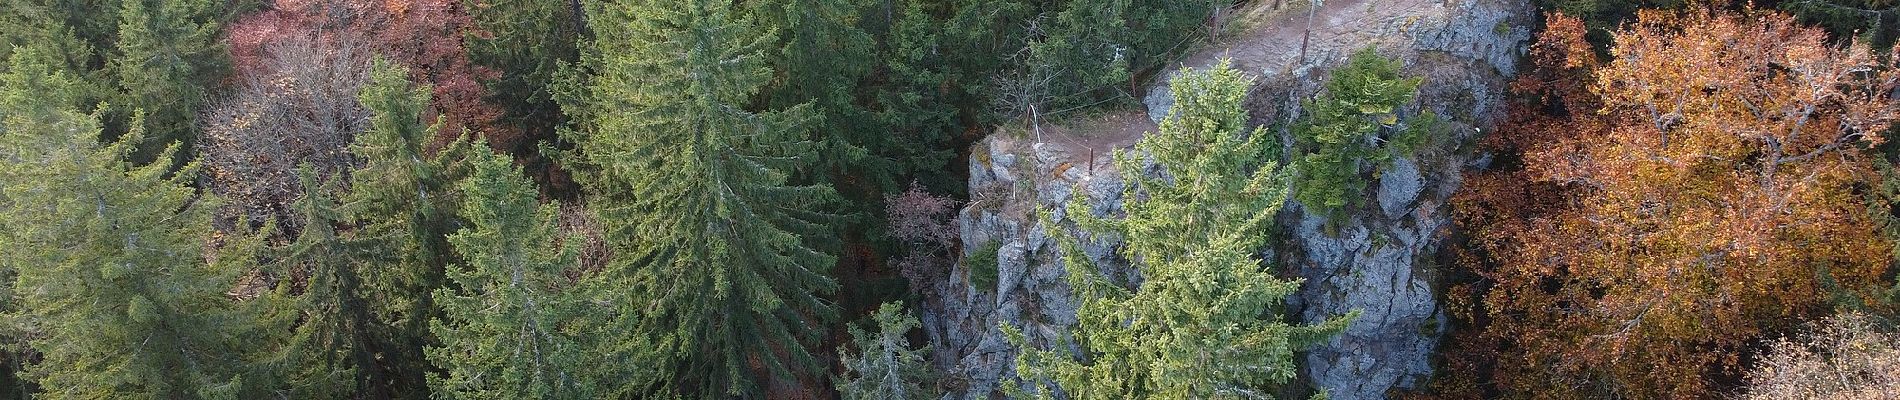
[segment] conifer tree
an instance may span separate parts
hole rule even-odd
[[[453,189],[466,169],[460,162],[471,148],[465,139],[459,139],[432,154],[424,150],[442,123],[423,119],[431,101],[432,88],[411,83],[407,69],[385,61],[376,61],[371,70],[371,82],[363,89],[359,100],[372,115],[369,130],[357,135],[349,150],[363,165],[350,173],[350,190],[341,197],[340,213],[352,228],[350,241],[356,248],[366,289],[375,295],[378,318],[390,331],[383,335],[379,358],[391,375],[381,382],[398,397],[422,394],[429,365],[422,351],[429,339],[428,323],[438,312],[431,298],[434,290],[442,286],[444,270],[454,256],[445,238],[455,227],[454,212],[458,194]]]
[[[872,154],[890,159],[896,175],[909,178],[939,191],[960,188],[963,184],[949,174],[946,167],[955,154],[949,139],[958,130],[957,109],[945,83],[953,78],[946,60],[951,56],[941,50],[944,23],[933,17],[922,0],[896,0],[884,3],[885,29],[878,47],[881,73],[888,78],[882,85],[872,88],[872,114],[881,130],[881,144],[868,145]]]
[[[592,385],[586,378],[582,344],[569,322],[591,314],[564,274],[578,270],[577,239],[558,236],[556,206],[537,204],[535,186],[523,176],[508,157],[479,150],[469,160],[475,171],[458,186],[466,198],[460,214],[470,223],[448,239],[466,261],[448,270],[453,285],[435,292],[444,314],[431,325],[442,345],[429,348],[429,359],[448,373],[429,377],[436,398],[471,399],[518,399],[593,398]]]
[[[1436,119],[1428,114],[1401,125],[1398,108],[1412,101],[1422,80],[1400,76],[1400,62],[1384,58],[1369,47],[1352,55],[1347,65],[1333,71],[1322,97],[1306,103],[1307,113],[1294,127],[1293,132],[1301,155],[1295,157],[1298,172],[1294,178],[1294,196],[1308,209],[1335,213],[1345,207],[1358,204],[1368,182],[1363,173],[1368,166],[1385,162],[1416,145]]]
[[[759,113],[743,107],[771,79],[764,58],[775,37],[736,17],[722,0],[633,1],[599,5],[589,11],[596,38],[584,51],[581,64],[593,74],[566,107],[581,115],[580,131],[567,133],[578,145],[586,172],[578,177],[590,193],[615,257],[603,274],[617,290],[610,298],[621,307],[622,331],[637,338],[616,343],[650,343],[650,347],[606,349],[601,353],[646,352],[658,357],[660,375],[631,385],[632,390],[674,389],[689,397],[761,397],[768,380],[815,375],[821,365],[807,348],[825,333],[820,322],[834,318],[834,307],[820,296],[837,289],[825,273],[835,259],[827,253],[830,216],[814,210],[836,197],[828,187],[788,184],[791,172],[811,161],[815,150],[802,129],[811,115],[808,106]]]
[[[305,277],[301,293],[286,305],[284,312],[298,314],[298,322],[284,358],[290,369],[286,373],[286,383],[292,398],[341,399],[360,392],[366,393],[383,373],[377,361],[375,338],[381,334],[379,321],[375,317],[352,248],[336,231],[340,218],[332,193],[337,192],[335,180],[324,186],[317,183],[314,173],[307,166],[298,172],[307,190],[292,208],[302,219],[299,226],[304,227],[295,241],[285,249],[279,275]],[[281,291],[297,289],[286,286]]]
[[[177,156],[190,156],[189,148],[196,137],[194,120],[207,98],[207,87],[223,77],[228,68],[227,56],[217,37],[221,25],[216,19],[224,5],[210,0],[123,0],[119,14],[118,33],[109,67],[120,93],[112,105],[123,110],[139,109],[144,111],[146,132],[153,145],[140,145],[139,161],[153,161],[155,153],[171,142],[182,143],[186,147]],[[182,159],[164,160],[168,163],[179,163]]]
[[[867,331],[855,326],[850,328],[856,353],[841,346],[839,353],[846,372],[835,383],[843,399],[850,400],[919,400],[937,398],[938,394],[931,391],[923,385],[929,378],[931,372],[921,349],[912,349],[906,336],[908,332],[921,326],[917,319],[905,312],[901,303],[884,303],[872,316],[876,331]]]
[[[439,124],[424,123],[422,116],[430,101],[430,89],[412,84],[405,69],[379,60],[372,68],[370,84],[363,89],[360,100],[371,113],[370,129],[357,135],[349,150],[362,165],[348,175],[349,188],[310,189],[296,207],[304,218],[304,232],[292,247],[289,259],[310,275],[302,306],[308,314],[299,329],[298,346],[314,357],[302,359],[297,388],[310,392],[305,397],[330,397],[355,393],[381,398],[423,398],[431,366],[423,352],[430,339],[428,321],[438,313],[430,295],[443,283],[443,269],[454,258],[445,238],[454,226],[455,183],[463,173],[458,161],[470,146],[461,139],[431,155],[423,150]],[[304,177],[304,188],[321,188],[311,177]],[[342,393],[324,393],[336,386],[352,386]]]
[[[1183,73],[1171,86],[1177,103],[1156,133],[1145,136],[1136,146],[1136,154],[1116,153],[1115,164],[1129,182],[1125,214],[1118,219],[1092,216],[1082,195],[1076,195],[1067,206],[1067,216],[1093,237],[1108,235],[1124,238],[1120,254],[1134,263],[1142,279],[1138,285],[1113,281],[1098,274],[1077,245],[1081,239],[1058,227],[1052,233],[1064,247],[1070,282],[1080,303],[1073,341],[1084,352],[1082,360],[1073,359],[1066,345],[1053,350],[1026,349],[1018,359],[1018,371],[1039,398],[1051,398],[1056,387],[1073,399],[1208,398],[1262,398],[1295,376],[1294,352],[1318,342],[1343,329],[1352,316],[1339,317],[1313,325],[1291,325],[1281,320],[1282,302],[1299,288],[1299,281],[1277,278],[1256,254],[1267,244],[1273,219],[1286,196],[1285,175],[1269,157],[1270,136],[1262,129],[1249,129],[1242,102],[1252,81],[1224,62],[1211,70]],[[1157,163],[1164,172],[1160,178],[1143,174],[1145,161]],[[1020,344],[1022,335],[1010,328],[1012,339]],[[1045,226],[1054,226],[1052,216],[1045,213]]]
[[[766,91],[770,107],[790,107],[809,103],[817,115],[811,130],[820,144],[818,173],[827,175],[815,178],[841,185],[855,181],[880,190],[896,189],[891,160],[866,150],[887,147],[881,140],[889,137],[855,101],[854,94],[877,60],[870,35],[858,26],[863,7],[860,0],[756,0],[749,4],[761,27],[777,31],[780,42],[777,48],[768,51],[768,63],[777,69],[777,78]]]
[[[257,330],[259,319],[223,296],[248,265],[245,253],[220,258],[207,251],[206,240],[212,236],[209,212],[216,200],[199,197],[187,184],[195,176],[191,168],[174,172],[165,165],[136,166],[127,159],[142,133],[136,128],[122,140],[100,146],[98,117],[73,110],[78,83],[58,66],[58,58],[31,49],[13,53],[7,72],[0,75],[0,186],[0,244],[9,249],[0,255],[0,268],[17,272],[18,302],[8,319],[29,331],[31,346],[40,356],[25,372],[43,391],[38,398],[186,399],[256,396],[269,379],[250,368],[248,350],[265,331]],[[255,243],[236,236],[234,242]]]

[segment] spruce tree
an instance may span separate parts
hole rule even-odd
[[[881,305],[872,317],[876,330],[871,332],[852,325],[850,331],[856,351],[840,346],[839,353],[846,372],[834,383],[844,400],[920,400],[937,398],[938,394],[923,385],[930,379],[931,369],[925,362],[923,350],[911,348],[905,335],[921,326],[917,319],[906,312],[900,303],[893,302]]]
[[[191,154],[190,145],[196,138],[196,116],[207,99],[208,87],[224,76],[228,68],[228,56],[218,41],[219,13],[226,5],[209,0],[123,0],[119,12],[118,33],[109,68],[120,94],[112,100],[113,106],[122,110],[143,109],[146,134],[153,144],[141,146],[137,161],[155,161],[157,151],[163,150],[164,144],[181,143],[186,146],[177,159],[163,161],[175,165]]]
[[[578,177],[590,193],[615,256],[603,275],[617,291],[610,299],[621,308],[619,329],[635,339],[612,341],[624,344],[649,344],[636,349],[610,348],[601,353],[646,353],[657,358],[660,375],[632,384],[630,390],[671,389],[690,397],[761,397],[767,380],[815,375],[822,365],[807,348],[825,333],[821,322],[834,318],[834,306],[820,297],[837,287],[825,274],[835,259],[822,248],[830,247],[828,215],[814,211],[836,197],[828,187],[788,184],[792,172],[812,161],[814,149],[803,128],[811,113],[807,106],[758,113],[743,107],[770,79],[765,54],[776,38],[736,17],[723,0],[635,1],[598,5],[589,11],[596,38],[583,52],[582,65],[592,73],[566,106],[581,115],[580,131],[567,133],[578,145],[585,173]]]
[[[452,189],[463,172],[458,160],[471,147],[461,139],[432,154],[423,149],[438,126],[421,119],[430,99],[428,88],[411,84],[406,69],[378,60],[372,68],[372,82],[361,92],[360,101],[372,114],[369,130],[359,134],[349,150],[362,166],[347,174],[347,190],[336,180],[323,184],[305,176],[306,196],[296,204],[305,228],[286,259],[291,269],[310,275],[300,303],[306,314],[295,346],[306,352],[296,377],[300,397],[331,398],[355,393],[380,398],[424,398],[431,366],[422,350],[430,343],[429,321],[438,314],[430,296],[443,284],[443,269],[454,258],[445,238],[455,225],[453,210],[458,201]]]
[[[876,62],[871,36],[858,26],[863,7],[861,0],[754,0],[749,3],[751,14],[763,28],[776,31],[780,40],[776,48],[768,51],[768,62],[776,71],[776,78],[766,91],[770,107],[788,107],[810,104],[817,116],[810,131],[821,145],[818,154],[817,176],[810,179],[831,182],[841,190],[853,189],[839,186],[855,183],[876,192],[895,189],[893,161],[880,154],[870,154],[868,150],[888,147],[882,140],[891,137],[856,103],[855,92]]]
[[[1400,123],[1399,108],[1414,98],[1421,79],[1400,76],[1400,62],[1384,58],[1369,47],[1352,55],[1346,65],[1332,72],[1322,97],[1306,102],[1307,112],[1292,129],[1300,156],[1295,156],[1297,173],[1293,182],[1294,194],[1303,207],[1324,213],[1336,213],[1346,207],[1359,204],[1368,182],[1364,176],[1365,168],[1385,162],[1414,146],[1434,124],[1435,118],[1427,114],[1405,124]]]
[[[872,153],[893,161],[894,175],[917,182],[939,191],[962,190],[962,183],[950,174],[947,167],[955,156],[950,137],[959,130],[958,110],[945,84],[951,77],[948,56],[940,50],[943,22],[933,17],[922,0],[895,0],[884,3],[883,8],[869,14],[887,16],[879,48],[880,73],[887,78],[881,85],[870,88],[873,116],[881,129],[880,143],[867,146]]]
[[[339,212],[351,228],[349,240],[355,248],[364,288],[373,295],[378,320],[389,330],[379,338],[379,358],[387,375],[372,383],[396,397],[421,397],[430,366],[422,351],[430,341],[428,323],[438,314],[431,295],[443,285],[444,270],[454,257],[446,238],[457,224],[453,212],[459,200],[453,187],[466,172],[461,161],[472,147],[461,138],[432,153],[425,149],[441,122],[423,119],[431,100],[431,88],[411,83],[407,69],[379,59],[371,68],[371,82],[362,91],[358,99],[371,114],[370,129],[357,135],[349,150],[362,164],[349,174],[349,191],[340,198]]]
[[[121,141],[98,144],[98,118],[72,109],[79,83],[56,65],[60,59],[31,49],[13,53],[7,72],[0,75],[0,186],[0,226],[7,228],[0,236],[0,268],[17,272],[17,300],[8,319],[28,332],[30,345],[40,356],[25,372],[43,390],[37,397],[156,399],[229,398],[260,395],[269,378],[250,369],[251,341],[270,332],[255,330],[260,319],[224,296],[239,274],[248,271],[248,254],[213,255],[205,242],[213,233],[209,212],[216,200],[201,197],[186,185],[196,176],[190,167],[175,173],[165,165],[138,166],[127,159],[142,133],[136,128]],[[254,243],[239,236],[230,236],[231,243]]]
[[[295,241],[285,248],[277,272],[281,276],[303,276],[303,287],[297,289],[286,283],[279,291],[298,291],[299,295],[287,303],[283,312],[296,314],[299,321],[284,357],[290,369],[286,375],[288,389],[293,398],[340,399],[368,390],[380,372],[375,347],[371,345],[380,334],[378,321],[370,307],[369,296],[355,262],[356,252],[335,229],[340,223],[336,202],[332,196],[338,190],[335,181],[320,185],[308,166],[299,171],[306,192],[292,207],[302,219],[299,226],[304,227]]]
[[[535,187],[506,156],[478,150],[469,160],[475,171],[458,186],[466,198],[460,214],[470,223],[448,239],[466,262],[447,271],[452,284],[435,292],[444,314],[431,325],[441,344],[430,348],[427,356],[447,374],[430,376],[430,386],[437,399],[524,399],[593,398],[593,383],[588,381],[583,348],[572,321],[597,314],[583,300],[565,274],[578,272],[577,239],[559,236],[555,206],[537,204]]]
[[[1274,218],[1286,196],[1285,175],[1268,156],[1273,141],[1264,129],[1249,129],[1242,102],[1252,81],[1224,61],[1211,70],[1184,73],[1170,85],[1177,102],[1158,131],[1142,138],[1133,154],[1117,152],[1114,162],[1127,180],[1125,215],[1105,218],[1091,215],[1080,189],[1066,207],[1068,217],[1092,237],[1115,236],[1125,240],[1118,251],[1139,271],[1140,283],[1117,282],[1098,274],[1078,245],[1080,239],[1055,225],[1051,214],[1043,218],[1065,250],[1070,282],[1079,301],[1073,344],[1084,351],[1080,360],[1071,357],[1068,345],[1052,350],[1025,349],[1018,359],[1018,371],[1038,398],[1053,398],[1056,387],[1073,399],[1264,398],[1295,376],[1294,352],[1339,332],[1352,317],[1338,317],[1313,326],[1283,323],[1283,301],[1297,290],[1300,282],[1276,277],[1257,255],[1267,243]],[[1143,174],[1150,161],[1164,170],[1160,177]],[[1021,334],[1010,329],[1012,340],[1021,343]]]

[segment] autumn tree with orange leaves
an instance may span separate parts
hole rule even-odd
[[[1822,31],[1800,26],[1789,16],[1764,12],[1726,13],[1705,11],[1681,13],[1642,12],[1635,23],[1615,33],[1609,61],[1599,61],[1586,40],[1582,21],[1554,14],[1531,54],[1538,65],[1514,86],[1528,101],[1517,105],[1508,124],[1487,140],[1502,156],[1492,170],[1469,175],[1467,191],[1455,199],[1460,226],[1471,236],[1462,264],[1477,280],[1452,288],[1453,314],[1475,328],[1451,342],[1449,367],[1465,379],[1450,379],[1441,389],[1487,390],[1513,398],[1704,398],[1736,384],[1753,345],[1826,310],[1825,279],[1853,288],[1875,283],[1887,267],[1889,245],[1874,226],[1855,189],[1873,176],[1866,146],[1877,144],[1900,110],[1891,96],[1900,74],[1865,46],[1829,47]]]

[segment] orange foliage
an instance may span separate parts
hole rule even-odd
[[[1503,153],[1522,155],[1492,171],[1471,174],[1466,192],[1454,200],[1459,224],[1472,238],[1463,264],[1482,280],[1452,290],[1469,296],[1451,310],[1475,326],[1472,336],[1452,340],[1455,375],[1487,377],[1448,385],[1513,397],[1564,398],[1706,398],[1736,382],[1751,345],[1825,309],[1823,272],[1850,288],[1875,282],[1886,267],[1889,246],[1872,223],[1854,188],[1871,177],[1870,160],[1860,151],[1892,123],[1900,109],[1891,97],[1900,75],[1862,46],[1827,47],[1823,31],[1801,27],[1791,17],[1770,13],[1731,14],[1706,12],[1676,14],[1642,12],[1637,23],[1616,33],[1610,61],[1600,62],[1584,39],[1585,27],[1576,19],[1554,14],[1532,52],[1538,69],[1522,76],[1513,89],[1537,102],[1516,106],[1509,123],[1486,142]]]

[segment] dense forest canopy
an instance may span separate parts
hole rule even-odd
[[[1434,255],[1413,261],[1444,281],[1428,295],[1445,304],[1447,325],[1417,328],[1443,337],[1430,379],[1383,396],[1411,398],[1900,398],[1900,147],[1889,141],[1900,117],[1900,2],[1885,0],[1678,1],[1538,0],[1522,27],[1499,23],[1497,32],[1530,32],[1496,120],[1433,113],[1430,72],[1377,43],[1351,43],[1323,73],[1295,75],[1294,90],[1262,90],[1264,72],[1222,61],[1181,69],[1188,56],[1268,23],[1307,24],[1298,59],[1304,63],[1314,17],[1337,3],[1255,0],[11,0],[0,9],[0,398],[264,399],[767,398],[1270,398],[1326,395],[1302,369],[1303,353],[1359,322],[1360,313],[1300,316],[1302,279],[1285,239],[1303,229],[1333,234],[1356,214],[1380,212],[1380,180],[1399,163],[1432,156],[1461,165]],[[1129,145],[1101,153],[1117,203],[1102,207],[1083,186],[1018,210],[1034,236],[1059,248],[1070,322],[1059,329],[1001,323],[985,351],[1008,354],[1008,382],[993,393],[968,392],[938,333],[950,319],[921,307],[953,280],[965,298],[1003,303],[987,290],[1016,282],[997,266],[1024,251],[960,238],[975,225],[959,207],[1001,207],[971,188],[971,171],[1001,163],[979,149],[994,138],[1041,139],[1045,127],[1152,107],[1154,95],[1171,101]],[[1483,125],[1464,147],[1447,128],[1454,119]],[[1289,227],[1287,213],[1322,215],[1325,227]]]

